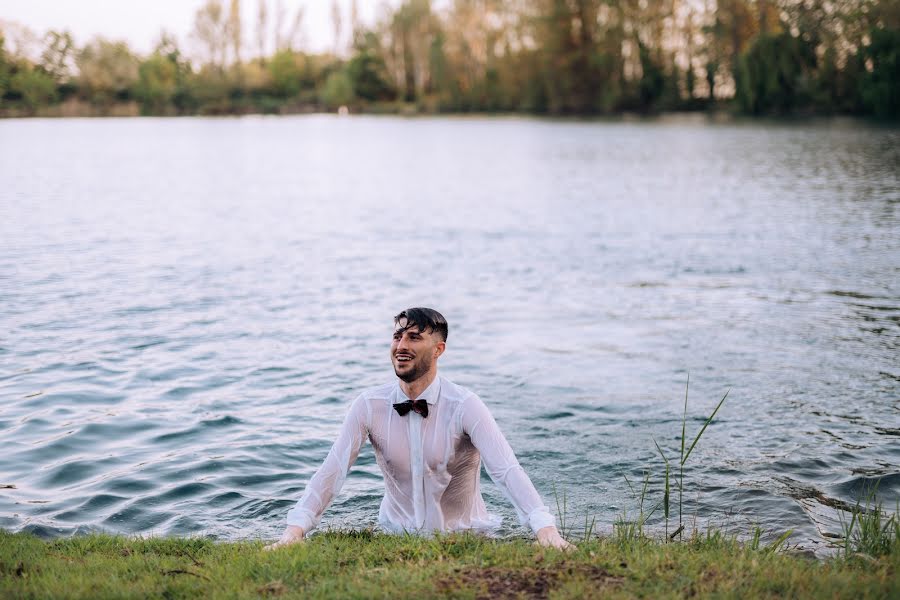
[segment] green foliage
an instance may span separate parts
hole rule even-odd
[[[432,12],[430,0],[403,0],[385,23],[385,33],[397,46],[396,52],[398,65],[402,74],[398,86],[403,101],[414,103],[421,99],[420,94],[425,91],[426,82],[416,64],[417,60],[428,60],[423,54],[423,49],[426,53],[429,45],[427,41],[435,30],[435,16]]]
[[[348,63],[346,69],[346,73],[349,78],[354,96],[364,101],[373,102],[385,101],[394,99],[396,93],[388,82],[385,62],[378,52],[378,40],[376,34],[370,31],[362,34],[354,55]]]
[[[440,110],[457,111],[462,108],[462,93],[454,68],[445,51],[446,35],[444,31],[438,31],[434,37],[429,48],[429,65],[432,76],[432,82],[437,92],[438,107]]]
[[[56,81],[51,76],[39,69],[24,67],[13,74],[9,81],[9,91],[20,98],[23,104],[28,108],[32,110],[55,101],[57,97]]]
[[[345,69],[338,69],[329,74],[326,80],[321,93],[321,101],[328,109],[333,109],[351,104],[354,99],[354,89],[352,80]]]
[[[837,64],[837,51],[832,47],[828,47],[823,54],[818,66],[814,95],[812,99],[815,105],[820,107],[823,112],[833,112],[840,104],[842,95],[841,84],[841,73]]]
[[[138,73],[138,80],[134,88],[134,97],[141,105],[141,113],[147,115],[182,114],[196,110],[197,101],[192,94],[190,85],[193,75],[190,63],[184,59],[174,39],[164,33],[153,53],[139,64]],[[222,79],[216,74],[211,74],[212,79]],[[208,72],[203,76],[211,76]]]
[[[164,114],[172,104],[180,86],[180,76],[178,64],[171,58],[155,54],[141,63],[139,67],[139,79],[135,89],[135,98],[141,103],[142,113],[147,114]]]
[[[58,98],[57,84],[53,76],[41,67],[33,65],[24,59],[15,57],[8,54],[5,47],[5,38],[0,30],[0,107],[8,104],[22,107],[32,112],[39,108],[54,103]]]
[[[860,556],[872,559],[884,556],[900,557],[900,502],[893,514],[885,512],[881,503],[876,500],[876,488],[867,493],[863,501],[856,504],[850,512],[850,520],[846,522],[844,513],[841,514],[842,522],[843,558],[850,559]]]
[[[897,118],[900,114],[900,30],[875,28],[870,31],[870,42],[862,51],[863,60],[869,67],[860,81],[860,91],[863,103],[868,111],[882,118]]]
[[[131,51],[125,42],[116,42],[97,37],[76,55],[76,64],[79,70],[79,83],[82,94],[98,104],[109,104],[113,102],[130,99],[133,87],[138,81],[139,60]]]
[[[650,473],[645,471],[640,492],[636,491],[627,476],[624,477],[634,499],[638,501],[638,511],[636,517],[630,517],[626,511],[613,523],[614,533],[613,539],[618,546],[624,550],[642,547],[652,543],[652,539],[645,534],[645,525],[662,503],[658,503],[647,511],[645,507],[650,481]]]
[[[187,100],[193,103],[201,114],[215,115],[228,114],[232,111],[230,92],[230,85],[225,73],[211,65],[206,65],[189,80],[187,96]]]
[[[10,87],[12,72],[12,66],[8,58],[5,48],[5,38],[3,35],[2,30],[0,30],[0,105],[2,105],[4,99]]]
[[[276,53],[268,63],[268,69],[272,83],[272,90],[275,95],[282,98],[288,98],[297,95],[301,89],[303,81],[303,69],[300,63],[300,58],[291,51],[283,50]]]
[[[544,9],[536,19],[535,34],[541,45],[539,78],[545,83],[547,111],[555,114],[590,113],[596,112],[597,98],[604,81],[601,69],[603,62],[598,33],[584,18],[595,13],[597,6],[593,3],[583,1],[572,3],[562,0],[548,0],[544,5]]]
[[[639,91],[640,105],[641,109],[646,110],[653,109],[663,95],[666,85],[666,78],[661,64],[652,56],[650,51],[647,46],[640,42],[638,44],[641,69],[642,73],[639,84]]]
[[[747,52],[740,59],[737,74],[737,99],[742,110],[751,114],[788,114],[808,107],[812,96],[812,85],[816,63],[815,48],[808,42],[787,32],[776,34],[765,34],[758,36]]]

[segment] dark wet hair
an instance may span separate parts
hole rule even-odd
[[[405,330],[413,326],[417,328],[419,332],[430,330],[440,336],[446,342],[448,335],[448,324],[445,318],[437,311],[430,308],[416,307],[406,309],[394,317],[394,324],[400,324],[401,320],[405,319],[406,323],[401,330]]]

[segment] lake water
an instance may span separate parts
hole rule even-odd
[[[686,377],[690,373],[688,441],[727,390],[730,396],[690,457],[685,475],[684,520],[745,533],[757,524],[773,536],[792,528],[792,542],[821,554],[840,527],[839,508],[853,503],[878,481],[877,496],[893,509],[900,495],[900,132],[852,121],[712,123],[700,118],[589,122],[516,119],[301,116],[212,119],[0,120],[0,487],[0,519],[0,527],[52,536],[97,530],[143,535],[210,535],[225,539],[276,538],[286,514],[325,455],[350,402],[362,389],[392,379],[388,356],[393,314],[410,305],[436,306],[450,321],[449,349],[441,360],[442,374],[482,395],[553,512],[564,496],[568,524],[596,516],[601,533],[638,506],[627,485],[650,473],[649,505],[659,500],[663,469],[654,438],[673,460],[678,452]],[[374,524],[383,487],[370,445],[366,447],[322,526],[360,529]],[[506,517],[505,535],[523,532],[496,486],[483,483],[488,507]]]

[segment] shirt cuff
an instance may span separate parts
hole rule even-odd
[[[528,516],[527,521],[535,534],[542,528],[550,526],[556,526],[556,520],[554,516],[550,514],[546,507],[541,507],[531,512]]]
[[[288,512],[287,517],[287,525],[299,527],[307,534],[315,528],[315,521],[313,515],[307,510],[299,507],[295,507]]]

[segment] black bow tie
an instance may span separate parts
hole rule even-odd
[[[393,408],[397,411],[400,416],[405,416],[411,410],[419,414],[424,418],[427,418],[428,414],[428,407],[426,399],[418,399],[416,400],[406,400],[408,401],[393,404]]]

